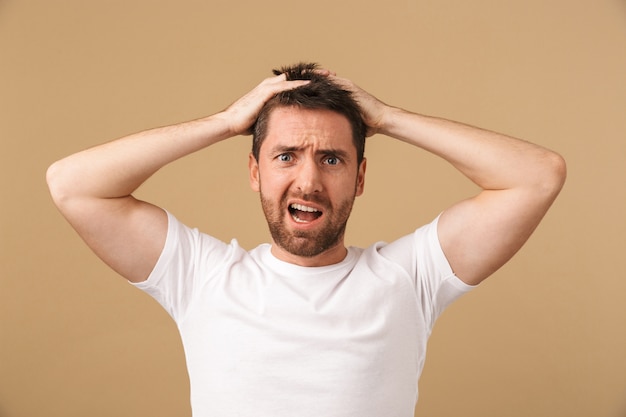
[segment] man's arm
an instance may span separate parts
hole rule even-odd
[[[130,281],[138,282],[146,279],[156,263],[164,245],[167,232],[167,220],[165,212],[152,204],[135,199],[131,194],[155,172],[170,162],[233,136],[247,133],[264,103],[277,92],[303,85],[307,81],[286,81],[285,76],[281,75],[267,79],[224,111],[205,118],[176,125],[154,129],[131,135],[75,154],[56,162],[48,169],[47,179],[53,200],[63,215],[96,254],[107,264]]]
[[[482,189],[478,195],[458,203],[444,211],[439,219],[438,232],[443,250],[457,276],[467,284],[476,285],[498,269],[517,252],[530,236],[562,188],[566,174],[565,162],[561,156],[540,146],[500,134],[442,119],[420,115],[386,105],[346,80],[340,80],[354,92],[362,108],[370,133],[381,133],[419,147],[445,159]]]

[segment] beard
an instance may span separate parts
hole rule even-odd
[[[337,245],[343,241],[347,223],[354,203],[355,195],[343,201],[334,209],[327,200],[318,197],[314,198],[310,196],[300,196],[301,200],[314,202],[323,206],[323,224],[315,230],[289,230],[287,226],[288,221],[284,216],[290,216],[287,205],[287,195],[283,196],[277,205],[266,199],[261,190],[260,194],[262,206],[274,243],[286,251],[294,255],[304,257],[314,257]]]

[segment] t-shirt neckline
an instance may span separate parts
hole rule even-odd
[[[312,267],[302,266],[278,259],[271,251],[271,244],[268,244],[263,248],[262,255],[263,262],[270,268],[276,272],[283,274],[295,275],[299,276],[308,275],[317,275],[329,273],[344,269],[345,268],[352,268],[357,259],[358,255],[356,248],[352,247],[347,247],[347,253],[344,259],[337,263],[329,265]]]

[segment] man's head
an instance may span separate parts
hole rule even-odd
[[[366,163],[363,152],[366,129],[356,103],[349,92],[330,82],[324,75],[314,71],[315,65],[301,65],[287,70],[287,79],[308,77],[312,82],[292,90],[277,94],[263,109],[254,129],[254,143],[249,162],[251,188],[260,193],[262,206],[273,239],[272,252],[281,260],[307,266],[320,266],[338,262],[345,256],[344,235],[346,226],[355,198],[363,192]]]
[[[300,63],[295,65],[272,71],[277,75],[285,74],[288,80],[312,80],[307,85],[279,93],[269,100],[260,112],[256,122],[253,127],[253,139],[252,154],[258,160],[260,148],[266,136],[270,117],[275,109],[283,107],[294,107],[302,109],[319,110],[329,110],[340,114],[347,118],[351,126],[353,140],[357,153],[357,159],[360,164],[363,158],[367,128],[362,118],[359,107],[351,92],[334,83],[326,76],[316,71],[318,67],[316,63]]]

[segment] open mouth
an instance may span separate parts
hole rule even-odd
[[[300,204],[294,204],[296,203],[290,205],[288,209],[291,216],[297,223],[308,223],[313,221],[319,218],[323,213],[317,209]]]

